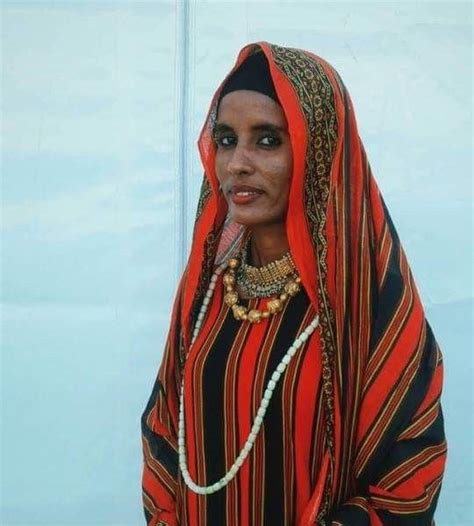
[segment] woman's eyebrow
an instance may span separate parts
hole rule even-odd
[[[286,131],[286,128],[270,123],[259,123],[261,124],[256,124],[251,127],[252,131],[268,131],[277,133],[281,133]]]
[[[216,123],[213,129],[213,132],[214,134],[226,132],[233,131],[233,128],[223,123]]]

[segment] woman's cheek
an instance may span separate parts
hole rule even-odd
[[[226,178],[225,174],[225,170],[223,164],[223,162],[216,159],[215,166],[215,171],[216,177],[220,186],[224,186]]]

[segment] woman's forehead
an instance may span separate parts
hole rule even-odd
[[[285,115],[281,106],[271,98],[259,92],[248,90],[239,90],[230,93],[224,96],[221,101],[217,115],[217,123],[232,126],[241,123],[245,123],[252,126],[263,123],[273,124],[275,127],[286,128],[287,124]]]

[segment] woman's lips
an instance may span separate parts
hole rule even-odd
[[[234,204],[239,205],[244,205],[252,203],[260,197],[263,193],[261,190],[253,187],[241,185],[236,185],[231,188],[231,199]]]

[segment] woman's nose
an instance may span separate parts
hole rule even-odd
[[[231,175],[250,174],[252,171],[252,164],[247,151],[245,147],[237,145],[233,150],[227,166],[227,170]]]

